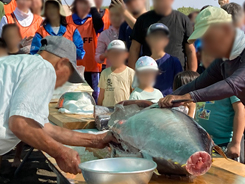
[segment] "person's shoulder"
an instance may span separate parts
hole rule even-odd
[[[146,17],[148,19],[149,18],[156,15],[156,14],[154,10],[149,10],[151,11],[148,11],[144,13],[140,16],[139,16],[137,20],[140,20],[145,21]]]
[[[111,74],[112,73],[111,68],[112,67],[110,67],[105,69],[101,72],[101,76],[107,76]]]
[[[189,20],[189,19],[186,15],[179,11],[175,10],[173,10],[173,14],[178,17],[185,20]]]
[[[135,72],[132,68],[131,68],[127,66],[126,69],[127,71],[128,69],[129,73],[133,74],[134,76]]]
[[[233,96],[229,98],[231,99],[230,100],[232,104],[238,102],[242,101],[238,98],[239,97]]]
[[[163,97],[162,92],[158,89],[154,88],[154,92],[158,95]]]

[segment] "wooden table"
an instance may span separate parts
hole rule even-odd
[[[245,184],[245,165],[239,163],[232,160],[227,160],[223,158],[215,157],[211,168],[205,175],[195,178],[193,183],[196,184]],[[77,129],[90,128],[94,127],[93,117],[87,117],[79,115],[74,115],[60,114],[56,108],[55,110],[55,104],[50,103],[50,111],[49,120],[59,126],[71,129]],[[54,159],[45,153],[43,153],[46,157],[52,170],[57,174],[57,180],[59,184],[86,184],[82,175],[83,174],[74,175],[66,173],[60,170],[56,163],[55,159]],[[161,176],[159,177],[153,176],[153,177],[149,184],[186,184],[189,182],[175,180],[171,179],[167,179]],[[96,157],[100,157],[99,153],[100,151],[96,149],[89,149]]]
[[[50,121],[56,125],[62,127],[73,130],[78,129],[91,129],[95,128],[95,124],[94,119],[92,115],[81,115],[63,114],[59,113],[57,108],[56,110],[56,107],[57,103],[50,103],[49,106],[49,121]]]
[[[227,159],[216,157],[218,158],[214,158],[214,161],[211,168],[205,175],[195,178],[193,182],[195,184],[245,184],[245,165],[239,163],[232,160],[225,160]],[[67,173],[65,173],[59,169],[59,168],[56,163],[55,159],[54,159],[45,153],[44,153],[49,163],[51,169],[57,174],[57,178],[58,184],[86,184],[82,174],[75,175]],[[172,179],[168,179],[162,176],[157,176],[155,174],[149,184],[187,184],[190,182],[176,180]],[[96,153],[95,149],[94,150]]]

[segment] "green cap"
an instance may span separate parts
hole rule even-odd
[[[208,7],[199,13],[196,19],[195,28],[195,29],[191,36],[189,37],[188,42],[191,43],[195,42],[195,41],[203,36],[211,25],[215,24],[228,23],[232,23],[232,15],[228,14],[226,11],[221,8],[215,7],[209,6],[211,7]]]

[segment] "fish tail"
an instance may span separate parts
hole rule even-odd
[[[223,151],[219,146],[215,145],[213,146],[215,147],[213,147],[216,152],[217,152],[226,159],[228,159],[224,152]]]
[[[154,172],[157,176],[161,176],[161,174],[159,173],[157,169],[155,169]]]

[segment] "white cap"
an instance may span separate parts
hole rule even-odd
[[[124,42],[120,40],[114,40],[112,41],[111,41],[107,48],[108,51],[113,49],[118,50],[128,51],[127,50],[127,49]]]
[[[149,70],[156,71],[156,72],[160,70],[159,69],[158,66],[156,62],[153,58],[146,56],[142,56],[144,57],[140,57],[137,61],[135,65],[135,69],[137,72]],[[137,78],[136,74],[135,74],[132,85],[133,90],[134,89],[139,86],[138,78]]]
[[[142,56],[144,57],[140,57],[137,61],[135,65],[135,69],[136,71],[151,70],[157,71],[159,70],[158,66],[156,62],[153,58],[146,56]]]

